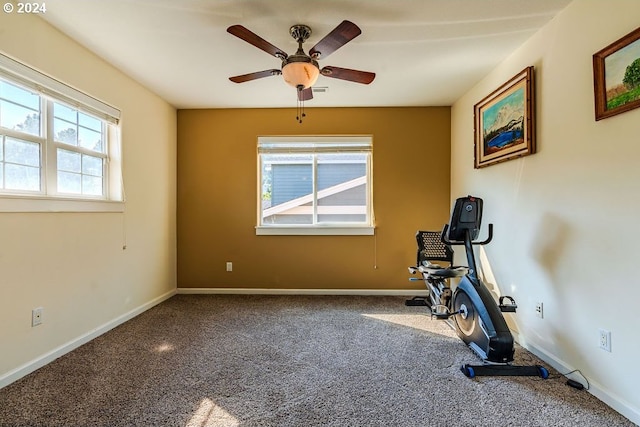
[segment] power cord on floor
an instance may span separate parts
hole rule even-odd
[[[560,373],[556,376],[551,376],[548,378],[558,378],[563,377],[567,378],[567,385],[578,390],[582,390],[584,389],[589,390],[590,386],[589,382],[585,376],[581,372],[579,369],[576,369],[566,373]],[[586,386],[580,382],[572,379],[568,377],[570,375],[576,373],[582,377],[586,384]]]

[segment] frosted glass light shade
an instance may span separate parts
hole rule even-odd
[[[285,65],[282,69],[282,74],[285,82],[294,87],[302,86],[306,89],[314,85],[317,80],[319,75],[319,71],[318,67],[311,63],[305,62],[292,62]]]

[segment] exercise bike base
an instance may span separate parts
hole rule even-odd
[[[461,366],[460,370],[469,378],[473,378],[476,376],[537,376],[543,379],[547,379],[549,377],[549,373],[547,369],[540,365],[526,366],[504,365],[474,365],[466,364]]]
[[[408,306],[430,306],[429,302],[425,299],[428,297],[424,297],[418,296],[413,298],[405,301],[405,305]]]

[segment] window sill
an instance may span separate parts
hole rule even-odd
[[[121,201],[93,200],[82,199],[35,197],[16,197],[4,195],[0,197],[0,212],[26,213],[29,212],[124,212],[125,203]]]
[[[320,226],[256,226],[256,235],[375,235],[375,227],[371,226],[354,226],[350,227]]]

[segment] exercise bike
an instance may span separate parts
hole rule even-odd
[[[478,276],[473,246],[489,244],[493,237],[493,224],[488,224],[488,237],[482,241],[477,241],[481,224],[483,202],[481,198],[470,196],[457,199],[453,209],[450,224],[444,226],[442,232],[426,231],[418,231],[416,235],[418,246],[416,266],[408,268],[411,274],[421,274],[422,278],[410,278],[410,280],[423,280],[429,292],[429,297],[417,297],[406,301],[406,305],[421,305],[430,307],[432,318],[443,320],[452,319],[457,334],[468,347],[484,362],[480,365],[463,364],[461,370],[467,377],[472,378],[476,376],[538,376],[545,379],[549,376],[548,370],[541,365],[525,366],[512,365],[515,351],[513,337],[504,319],[503,312],[516,313],[517,304],[511,296],[500,296],[498,303]],[[453,249],[455,245],[465,246],[467,266],[453,266]],[[453,291],[449,285],[449,280],[459,278],[459,282]],[[449,263],[444,266],[433,262]]]

